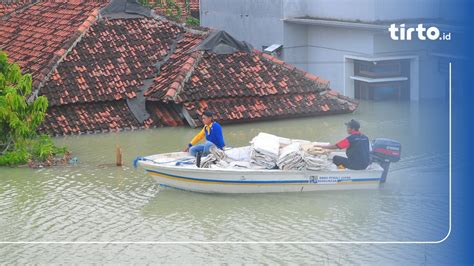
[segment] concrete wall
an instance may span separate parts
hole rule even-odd
[[[374,20],[375,4],[375,0],[307,0],[307,11],[305,15],[313,17],[334,19],[343,20]]]
[[[429,49],[429,45],[433,42],[427,41],[419,41],[416,37],[409,41],[393,41],[389,36],[388,32],[378,32],[374,34],[374,54],[382,55],[387,54],[391,54],[395,53],[404,54],[413,52],[417,52]]]
[[[373,53],[374,47],[374,42],[373,33],[369,31],[359,30],[352,30],[341,28],[332,28],[317,26],[310,26],[308,29],[308,43],[307,70],[318,75],[325,79],[328,79],[331,83],[331,87],[341,92],[344,92],[344,77],[345,73],[344,64],[344,55],[368,55]]]
[[[299,25],[286,23],[284,25],[284,38],[283,43],[284,45],[282,58],[288,63],[292,64],[308,72],[308,27],[303,25]]]
[[[392,20],[423,18],[441,18],[450,20],[455,19],[459,19],[459,13],[463,10],[457,10],[459,3],[466,0],[201,0],[201,22],[203,26],[214,26],[219,25],[220,28],[234,28],[242,26],[256,25],[256,22],[262,22],[265,26],[269,22],[275,23],[282,18],[308,16],[323,18],[342,20],[359,20],[363,21]],[[230,22],[242,22],[235,24]]]
[[[225,30],[237,38],[248,42],[258,49],[276,43],[284,44],[282,59],[302,69],[313,73],[331,82],[331,87],[350,96],[352,92],[344,90],[348,81],[348,76],[352,72],[350,62],[344,59],[346,55],[377,56],[414,55],[418,56],[411,75],[417,75],[419,88],[413,96],[417,98],[434,98],[445,97],[445,78],[439,75],[438,66],[438,59],[423,52],[436,50],[436,47],[427,47],[431,42],[420,42],[414,40],[410,42],[400,42],[392,41],[386,33],[356,29],[351,29],[284,23],[282,18],[308,16],[344,20],[374,21],[379,20],[394,20],[416,18],[437,18],[441,16],[449,20],[459,15],[454,3],[449,0],[201,0],[201,25]],[[466,0],[451,0],[455,2]]]
[[[282,9],[283,13],[282,14],[283,18],[290,17],[296,17],[303,16],[307,14],[308,7],[312,5],[312,3],[308,3],[308,1],[306,0],[282,0]]]
[[[422,55],[420,58],[420,69],[419,73],[420,87],[420,99],[442,99],[447,97],[448,87],[448,73],[441,73],[439,70],[439,58],[434,56],[426,55]]]
[[[442,9],[449,5],[447,0],[336,0],[306,0],[307,10],[305,15],[315,17],[342,20],[358,20],[365,21],[388,20],[410,19],[417,18],[437,18],[442,17]]]
[[[268,46],[275,43],[283,44],[283,23],[281,19],[282,15],[282,0],[201,0],[200,12],[201,20],[201,25],[207,27],[224,30],[238,39],[246,41],[253,45],[257,49],[261,50],[263,45]]]

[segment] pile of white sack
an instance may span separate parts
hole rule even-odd
[[[290,139],[280,137],[266,133],[259,133],[251,142],[250,152],[251,164],[263,167],[267,169],[273,169],[277,167],[283,170],[302,170],[306,169],[311,170],[320,170],[329,168],[331,166],[331,162],[328,157],[328,151],[317,146],[328,143],[311,142],[304,140]]]
[[[202,159],[201,163],[201,167],[206,168],[234,168],[269,169],[296,170],[322,170],[330,168],[332,164],[328,151],[317,146],[328,143],[309,142],[309,141],[284,138],[262,132],[252,139],[251,146],[230,149],[225,152],[216,148],[210,150],[210,154]]]
[[[289,145],[288,145],[280,150],[280,155],[277,162],[279,169],[286,170],[301,170],[305,169],[306,165],[305,161],[303,159],[303,153],[301,149],[301,145],[298,143],[293,143]]]
[[[251,151],[250,153],[251,163],[256,165],[261,166],[267,169],[271,169],[275,168],[279,156],[280,144],[279,137],[270,134],[264,133],[260,133],[252,139],[251,144]]]
[[[210,154],[202,158],[200,166],[202,168],[209,168],[214,164],[220,164],[223,168],[227,168],[228,164],[226,161],[227,157],[224,151],[220,149],[219,149],[215,146],[211,146],[209,152],[210,150]]]
[[[307,170],[321,170],[330,168],[332,165],[332,163],[328,156],[328,151],[317,146],[319,145],[328,143],[322,143],[314,142],[310,143],[301,145],[303,152],[303,160],[305,161]]]
[[[328,151],[324,149],[316,146],[324,143],[310,143],[308,142],[304,143],[296,141],[280,150],[280,155],[277,164],[280,169],[285,170],[319,170],[328,169],[332,164],[328,157]]]

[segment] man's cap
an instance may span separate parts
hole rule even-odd
[[[204,115],[211,118],[213,117],[213,113],[211,111],[207,110],[203,112],[203,116]]]
[[[353,129],[358,130],[360,127],[360,123],[357,121],[353,119],[349,120],[351,121],[345,123],[346,126]]]

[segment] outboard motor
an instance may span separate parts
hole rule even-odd
[[[381,183],[385,183],[389,169],[390,163],[399,161],[401,157],[401,144],[397,141],[389,139],[383,138],[377,138],[372,141],[371,160],[377,163],[384,169],[381,179]]]

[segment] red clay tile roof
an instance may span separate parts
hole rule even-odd
[[[205,53],[201,62],[194,72],[182,93],[178,95],[177,101],[181,102],[186,101],[191,101],[203,98],[238,97],[247,96],[261,96],[279,94],[298,93],[322,90],[328,88],[328,83],[310,80],[304,77],[304,73],[286,68],[264,59],[262,56],[256,53],[252,55],[242,52],[238,52],[231,55],[220,55]],[[202,88],[208,88],[204,91]]]
[[[155,78],[154,85],[145,92],[145,96],[150,99],[161,100],[165,98],[167,93],[172,98],[175,94],[177,89],[182,86],[182,84],[185,80],[186,76],[197,61],[201,55],[201,51],[191,52],[189,51],[202,41],[207,36],[195,34],[186,33],[183,38],[179,40],[174,51],[164,65],[160,68],[160,74]]]
[[[132,19],[104,19],[95,23],[79,42],[65,58],[54,72],[52,77],[41,89],[41,94],[46,95],[50,101],[50,105],[59,105],[80,102],[107,101],[134,98],[146,79],[151,79],[156,76],[158,70],[155,64],[163,59],[168,53],[174,40],[184,30],[167,22],[160,21],[150,18],[136,18]]]
[[[213,53],[197,51],[191,54],[177,50],[176,57],[181,60],[172,63],[174,73],[181,73],[172,75],[164,70],[161,75],[155,79],[155,84],[145,94],[151,100],[173,100],[177,102],[186,102],[210,98],[256,96],[261,96],[278,94],[297,93],[326,90],[329,86],[328,82],[314,75],[302,71],[277,59],[261,53],[250,54],[243,52],[238,52],[228,55],[218,55]],[[187,73],[188,74],[188,80],[183,80]]]
[[[50,103],[46,118],[39,131],[58,135],[160,126],[183,126],[187,112],[193,120],[191,125],[200,124],[199,117],[206,108],[214,111],[222,123],[263,119],[350,112],[355,110],[357,103],[329,89],[329,83],[319,77],[302,71],[275,58],[257,51],[252,53],[240,52],[224,55],[192,50],[205,38],[207,33],[188,30],[170,22],[151,18],[97,18],[98,10],[103,4],[87,2],[81,3],[77,2],[40,2],[7,17],[0,26],[0,49],[6,50],[12,60],[18,61],[23,68],[34,75],[35,85],[44,82],[39,94],[46,95]],[[141,124],[134,115],[141,117],[145,108],[150,117]]]
[[[345,113],[353,112],[357,108],[357,103],[337,93],[334,94],[325,92],[311,92],[269,95],[261,97],[238,97],[228,98],[208,99],[191,102],[187,102],[183,104],[186,109],[197,125],[201,125],[200,117],[205,110],[211,110],[215,115],[217,120],[222,123],[241,122],[263,120],[275,118],[282,118],[310,116]]]
[[[150,118],[146,120],[141,125],[136,119],[129,108],[125,100],[98,102],[88,103],[80,103],[49,107],[44,121],[38,131],[56,136],[76,134],[105,132],[167,126],[184,126],[184,120],[180,116],[180,107],[174,104],[156,104],[156,102],[147,103],[147,109],[150,114]]]
[[[197,125],[200,124],[199,117],[206,108],[220,114],[218,119],[222,122],[234,122],[240,119],[251,120],[267,119],[275,117],[289,117],[294,116],[332,114],[353,112],[357,106],[356,102],[329,89],[329,82],[309,73],[300,70],[274,57],[257,51],[253,53],[239,52],[227,55],[219,55],[211,52],[197,51],[192,51],[198,40],[192,39],[189,33],[179,44],[167,63],[161,69],[160,75],[155,79],[155,83],[145,92],[145,96],[152,101],[182,103]]]
[[[150,115],[151,116],[149,120],[145,122],[147,127],[152,127],[164,125],[165,126],[181,126],[185,125],[185,120],[180,116],[181,110],[180,112],[181,107],[173,103],[165,103],[151,102],[147,102],[147,109]]]
[[[94,21],[98,14],[98,9],[102,4],[98,2],[90,1],[49,1],[47,2],[40,2],[30,6],[21,12],[15,13],[0,23],[0,48],[7,53],[12,61],[18,62],[23,69],[27,69],[33,76],[35,86],[39,86],[39,82],[43,80],[66,51],[92,21]]]
[[[8,15],[32,3],[34,1],[32,0],[19,0],[15,1],[9,1],[3,2],[5,1],[0,1],[0,17],[2,17],[6,15]]]
[[[75,120],[74,113],[80,112],[87,117],[92,116],[105,100],[103,105],[120,110],[121,116],[115,116],[126,121],[123,125],[117,123],[113,124],[92,119],[87,119],[71,130],[67,129],[63,132],[53,132],[57,134],[74,134],[85,131],[112,130],[119,128],[155,127],[160,126],[178,126],[184,124],[177,111],[175,106],[163,104],[158,106],[154,105],[147,106],[150,117],[141,126],[136,119],[129,119],[134,116],[123,99],[134,98],[144,84],[145,79],[153,79],[157,74],[159,69],[155,65],[167,55],[171,49],[174,42],[184,30],[168,22],[149,18],[117,19],[109,19],[105,18],[96,22],[59,65],[51,78],[41,89],[41,94],[46,95],[50,102],[50,106],[57,106],[48,111],[49,117],[45,121],[44,130],[53,128],[57,131],[56,124],[61,124],[68,115],[69,106],[76,106],[68,120]],[[54,120],[56,111],[63,115],[58,117],[59,121]],[[116,108],[116,100],[122,104]]]
[[[103,132],[112,131],[118,131],[124,129],[136,129],[142,127],[130,111],[125,101],[114,101],[97,103],[75,104],[71,104],[60,106],[49,107],[45,119],[44,123],[40,126],[39,131],[53,135],[65,135],[85,133]]]

